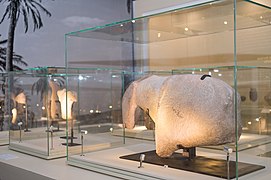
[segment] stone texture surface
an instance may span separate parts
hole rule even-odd
[[[61,89],[63,90],[58,90],[57,93],[59,100],[61,104],[61,110],[62,118],[65,119],[71,120],[72,118],[72,106],[74,102],[77,102],[77,97],[76,92],[72,91],[68,91],[65,89]],[[66,111],[67,109],[67,113]]]
[[[49,81],[49,85],[51,89],[50,107],[50,114],[52,119],[55,119],[56,118],[57,106],[56,101],[58,100],[57,91],[60,89],[58,84],[51,80]]]
[[[135,124],[135,110],[138,106],[148,113],[155,123],[155,130],[156,152],[160,157],[168,157],[181,146],[186,148],[210,145],[219,145],[236,141],[235,133],[234,100],[234,89],[224,82],[218,79],[211,77],[207,77],[201,81],[201,75],[176,75],[165,77],[153,75],[149,77],[135,81],[129,86],[124,95],[122,105],[124,125],[128,128],[133,128]],[[238,111],[237,116],[238,131],[239,133],[238,138],[241,134],[241,123],[240,112]],[[237,111],[239,110],[240,98],[238,94]]]

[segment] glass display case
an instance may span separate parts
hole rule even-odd
[[[105,125],[95,122],[92,129],[82,128],[75,129],[77,120],[81,115],[80,107],[75,114],[76,120],[69,121],[67,131],[71,134],[78,132],[73,142],[68,138],[67,144],[76,142],[82,149],[75,151],[72,146],[68,146],[68,164],[104,173],[123,178],[160,179],[176,179],[186,174],[183,170],[193,172],[201,179],[214,177],[255,179],[255,174],[265,176],[270,166],[270,156],[271,148],[270,137],[269,106],[271,41],[270,37],[271,27],[271,9],[269,4],[260,0],[217,0],[147,16],[73,32],[65,34],[65,56],[67,69],[82,67],[118,68],[124,70],[103,75],[102,71],[96,74],[101,78],[107,76],[108,81],[102,81],[100,85],[92,83],[93,87],[103,85],[112,95],[110,104],[106,100],[106,94],[96,94],[96,88],[90,88],[88,92],[84,86],[91,86],[91,81],[87,82],[87,74],[81,75],[86,81],[79,81],[79,77],[74,79],[68,78],[67,89],[85,95],[80,98],[80,104],[85,102],[87,107],[86,111],[96,112],[95,103],[106,102],[102,107],[112,104],[111,114],[111,125],[106,127],[106,131],[99,130]],[[193,148],[185,148],[182,143],[176,144],[181,150],[169,158],[156,157],[152,150],[160,151],[162,146],[159,141],[161,132],[169,132],[165,136],[169,134],[178,135],[183,131],[187,132],[188,138],[197,144],[203,144],[214,137],[213,132],[224,132],[229,126],[223,126],[224,118],[219,118],[212,123],[202,121],[197,127],[207,128],[217,126],[204,134],[207,136],[203,139],[197,139],[199,132],[206,132],[201,129],[190,130],[194,123],[186,125],[187,129],[178,131],[178,124],[169,129],[166,122],[162,125],[166,127],[162,131],[156,120],[155,124],[149,119],[157,116],[147,108],[143,106],[132,115],[141,121],[132,129],[127,129],[134,124],[127,125],[127,108],[135,108],[134,104],[126,103],[134,100],[133,96],[127,99],[128,94],[143,97],[151,104],[156,102],[157,98],[145,91],[151,86],[155,87],[154,92],[161,87],[160,83],[169,78],[173,84],[169,94],[194,87],[191,79],[200,77],[201,81],[209,78],[228,88],[216,89],[211,93],[216,95],[217,103],[225,102],[230,109],[227,114],[235,121],[228,125],[236,127],[230,129],[229,136],[235,135],[230,143],[214,143],[219,146],[200,145]],[[185,102],[196,105],[193,111],[197,112],[194,117],[202,118],[206,116],[208,121],[217,115],[216,111],[222,110],[217,104],[210,103],[208,98],[210,93],[199,96],[206,91],[200,85],[197,92],[188,91],[182,95],[184,99],[203,98]],[[178,113],[184,106],[177,107],[173,105],[169,106],[175,115],[182,119],[183,115]],[[151,75],[157,75],[161,81],[157,84],[153,83]],[[143,93],[135,93],[132,89],[143,83],[140,87]],[[187,80],[175,81],[179,77],[190,77],[191,81]],[[96,101],[90,101],[91,93],[100,99]],[[231,97],[225,100],[223,96],[231,91]],[[171,100],[179,103],[180,99],[168,96]],[[170,120],[172,114],[166,114],[163,119]],[[93,124],[92,118],[87,118],[85,123]],[[206,114],[198,114],[207,107]],[[175,157],[180,157],[173,163]],[[202,109],[205,101],[207,105]],[[203,158],[203,163],[198,159]],[[144,168],[141,168],[144,160]],[[184,165],[184,161],[190,163]],[[234,90],[224,91],[231,88]],[[221,131],[216,130],[222,127]]]
[[[67,140],[66,144],[68,148],[68,155],[71,156],[76,155],[83,156],[86,152],[99,150],[117,146],[123,142],[122,133],[114,138],[111,134],[116,131],[122,132],[121,106],[122,80],[121,71],[116,69],[108,68],[69,68],[67,71],[67,89],[58,93],[60,100],[66,105],[62,110],[62,118],[67,119]]]
[[[0,146],[3,145],[7,145],[9,142],[9,138],[8,140],[9,134],[9,130],[8,126],[7,119],[5,119],[5,114],[6,100],[5,98],[6,90],[5,88],[8,81],[7,80],[7,74],[5,73],[0,73],[0,77],[1,85],[2,89],[0,93]]]
[[[66,85],[65,74],[65,68],[61,67],[42,67],[38,68],[32,68],[21,71],[15,71],[9,74],[10,79],[13,83],[13,86],[9,88],[10,96],[10,125],[9,148],[18,151],[46,159],[51,159],[66,156],[66,146],[61,144],[66,142],[66,119],[61,118],[61,108],[62,106],[57,95],[58,91],[65,89]]]

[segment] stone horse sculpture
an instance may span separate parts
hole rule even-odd
[[[155,123],[155,131],[156,153],[161,157],[167,157],[171,156],[173,152],[180,148],[190,148],[199,146],[214,145],[219,145],[236,141],[235,128],[235,120],[237,118],[238,140],[241,134],[241,120],[239,111],[235,119],[234,102],[234,89],[221,80],[205,75],[185,75],[159,76],[153,75],[135,81],[129,85],[123,96],[122,107],[123,120],[126,128],[132,129],[135,125],[135,111],[137,107],[141,107],[144,111],[149,113],[149,115]],[[238,94],[237,106],[239,110],[240,99]]]

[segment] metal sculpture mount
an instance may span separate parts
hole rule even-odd
[[[131,129],[135,126],[135,111],[138,106],[146,112],[148,111],[149,115],[155,123],[155,132],[156,152],[159,157],[168,157],[180,147],[187,148],[191,148],[200,146],[215,145],[219,145],[236,141],[235,130],[235,120],[237,118],[238,140],[241,134],[241,121],[239,109],[240,101],[240,97],[238,94],[237,107],[237,113],[235,118],[235,113],[234,96],[235,92],[233,88],[223,81],[209,76],[195,75],[185,75],[159,76],[153,75],[135,81],[128,87],[124,94],[122,102],[122,107],[123,119],[125,127]]]

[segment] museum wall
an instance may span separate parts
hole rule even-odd
[[[149,66],[150,70],[159,70],[164,69],[170,70],[175,68],[188,67],[192,68],[195,67],[222,66],[220,65],[233,65],[233,32],[228,31],[217,34],[213,34],[202,36],[196,36],[167,41],[157,42],[149,44]],[[270,66],[271,60],[271,54],[269,50],[271,49],[271,37],[267,35],[270,31],[270,27],[261,27],[263,28],[252,29],[248,29],[237,31],[237,50],[238,58],[237,56],[238,65],[263,66]],[[267,36],[260,36],[256,34],[265,35]]]
[[[182,7],[185,3],[185,7],[187,5],[196,4],[198,3],[210,1],[211,0],[173,0],[169,1],[161,0],[137,0],[135,1],[134,10],[134,17],[138,17],[149,14],[158,13],[158,12],[170,10],[175,9],[178,7]]]
[[[135,59],[145,61],[141,64],[145,66],[143,70],[170,70],[177,67],[200,67],[226,65],[233,65],[233,31],[223,31],[224,26],[230,26],[224,29],[233,29],[233,16],[228,16],[228,24],[223,24],[223,16],[211,18],[213,20],[204,20],[200,21],[200,13],[195,13],[185,17],[188,19],[183,19],[179,22],[178,18],[182,18],[184,17],[176,15],[176,17],[172,16],[172,19],[166,16],[157,18],[154,18],[149,22],[148,29],[157,29],[162,30],[156,32],[150,31],[146,36],[149,40],[154,41],[146,46],[141,46],[135,50],[137,53],[137,58]],[[260,28],[252,29],[247,28],[237,31],[237,45],[238,65],[247,65],[270,66],[271,60],[269,49],[271,48],[270,38],[269,34],[270,30],[269,26],[265,26]],[[180,7],[199,3],[204,2],[204,0],[173,0],[175,1],[149,0],[145,1],[141,0],[137,0],[135,3],[135,16],[145,15],[155,13]],[[169,32],[175,28],[181,33],[186,25],[190,29],[182,34],[188,38],[174,38],[174,40],[167,41],[163,41],[163,36],[170,36]],[[241,17],[237,16],[237,26],[244,26],[245,23]],[[270,2],[265,0],[256,0],[255,2],[263,3],[270,6]],[[219,27],[216,26],[210,22],[220,22]],[[254,21],[260,20],[260,16],[258,17],[253,17]],[[220,33],[214,32],[222,30]],[[157,38],[158,33],[160,40]],[[202,36],[199,34],[205,34]]]

